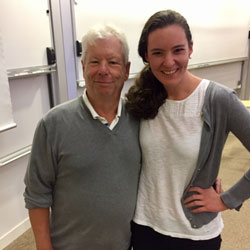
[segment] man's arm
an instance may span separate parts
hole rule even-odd
[[[29,215],[33,231],[35,238],[37,250],[53,250],[52,244],[51,242],[49,226],[49,221],[50,213],[49,208],[39,208],[35,209],[30,209],[29,211]]]

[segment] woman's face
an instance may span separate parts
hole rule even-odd
[[[189,47],[189,45],[184,31],[182,27],[178,25],[174,24],[161,28],[157,29],[149,34],[148,41],[148,46],[146,56],[147,61],[150,65],[152,71],[155,76],[164,86],[166,90],[178,87],[185,79],[187,71],[187,67],[190,56],[192,52],[192,42]]]

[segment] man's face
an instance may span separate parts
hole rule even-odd
[[[86,53],[85,59],[82,63],[83,69],[83,74],[86,82],[87,94],[89,98],[92,102],[101,98],[107,98],[115,99],[119,98],[124,83],[128,78],[129,74],[130,62],[126,66],[124,60],[124,56],[122,46],[120,42],[117,38],[113,37],[109,37],[104,39],[97,39],[94,45],[88,46]]]

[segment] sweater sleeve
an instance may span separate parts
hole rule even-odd
[[[248,172],[232,187],[221,195],[221,197],[223,201],[227,206],[228,208],[232,209],[236,208],[236,210],[239,210],[243,202],[249,198],[250,198],[250,170],[248,170]]]
[[[31,154],[24,180],[26,186],[24,194],[25,205],[27,209],[40,208],[46,208],[52,206],[52,195],[56,177],[56,159],[49,140],[45,124],[43,118],[38,124],[35,133],[33,141]]]
[[[229,99],[229,105],[228,128],[241,142],[245,146],[248,151],[250,151],[250,113],[234,93],[232,93]],[[249,198],[250,198],[250,168],[241,179],[231,188],[221,195],[223,202],[231,209],[235,208],[238,210],[243,202]]]

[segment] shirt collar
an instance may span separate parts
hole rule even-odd
[[[87,96],[86,89],[86,87],[83,92],[83,100],[85,104],[89,110],[94,120],[95,119],[106,119],[102,117],[95,111],[95,110],[89,100]],[[121,116],[122,106],[122,102],[121,98],[120,98],[117,111],[116,117],[119,118]]]

